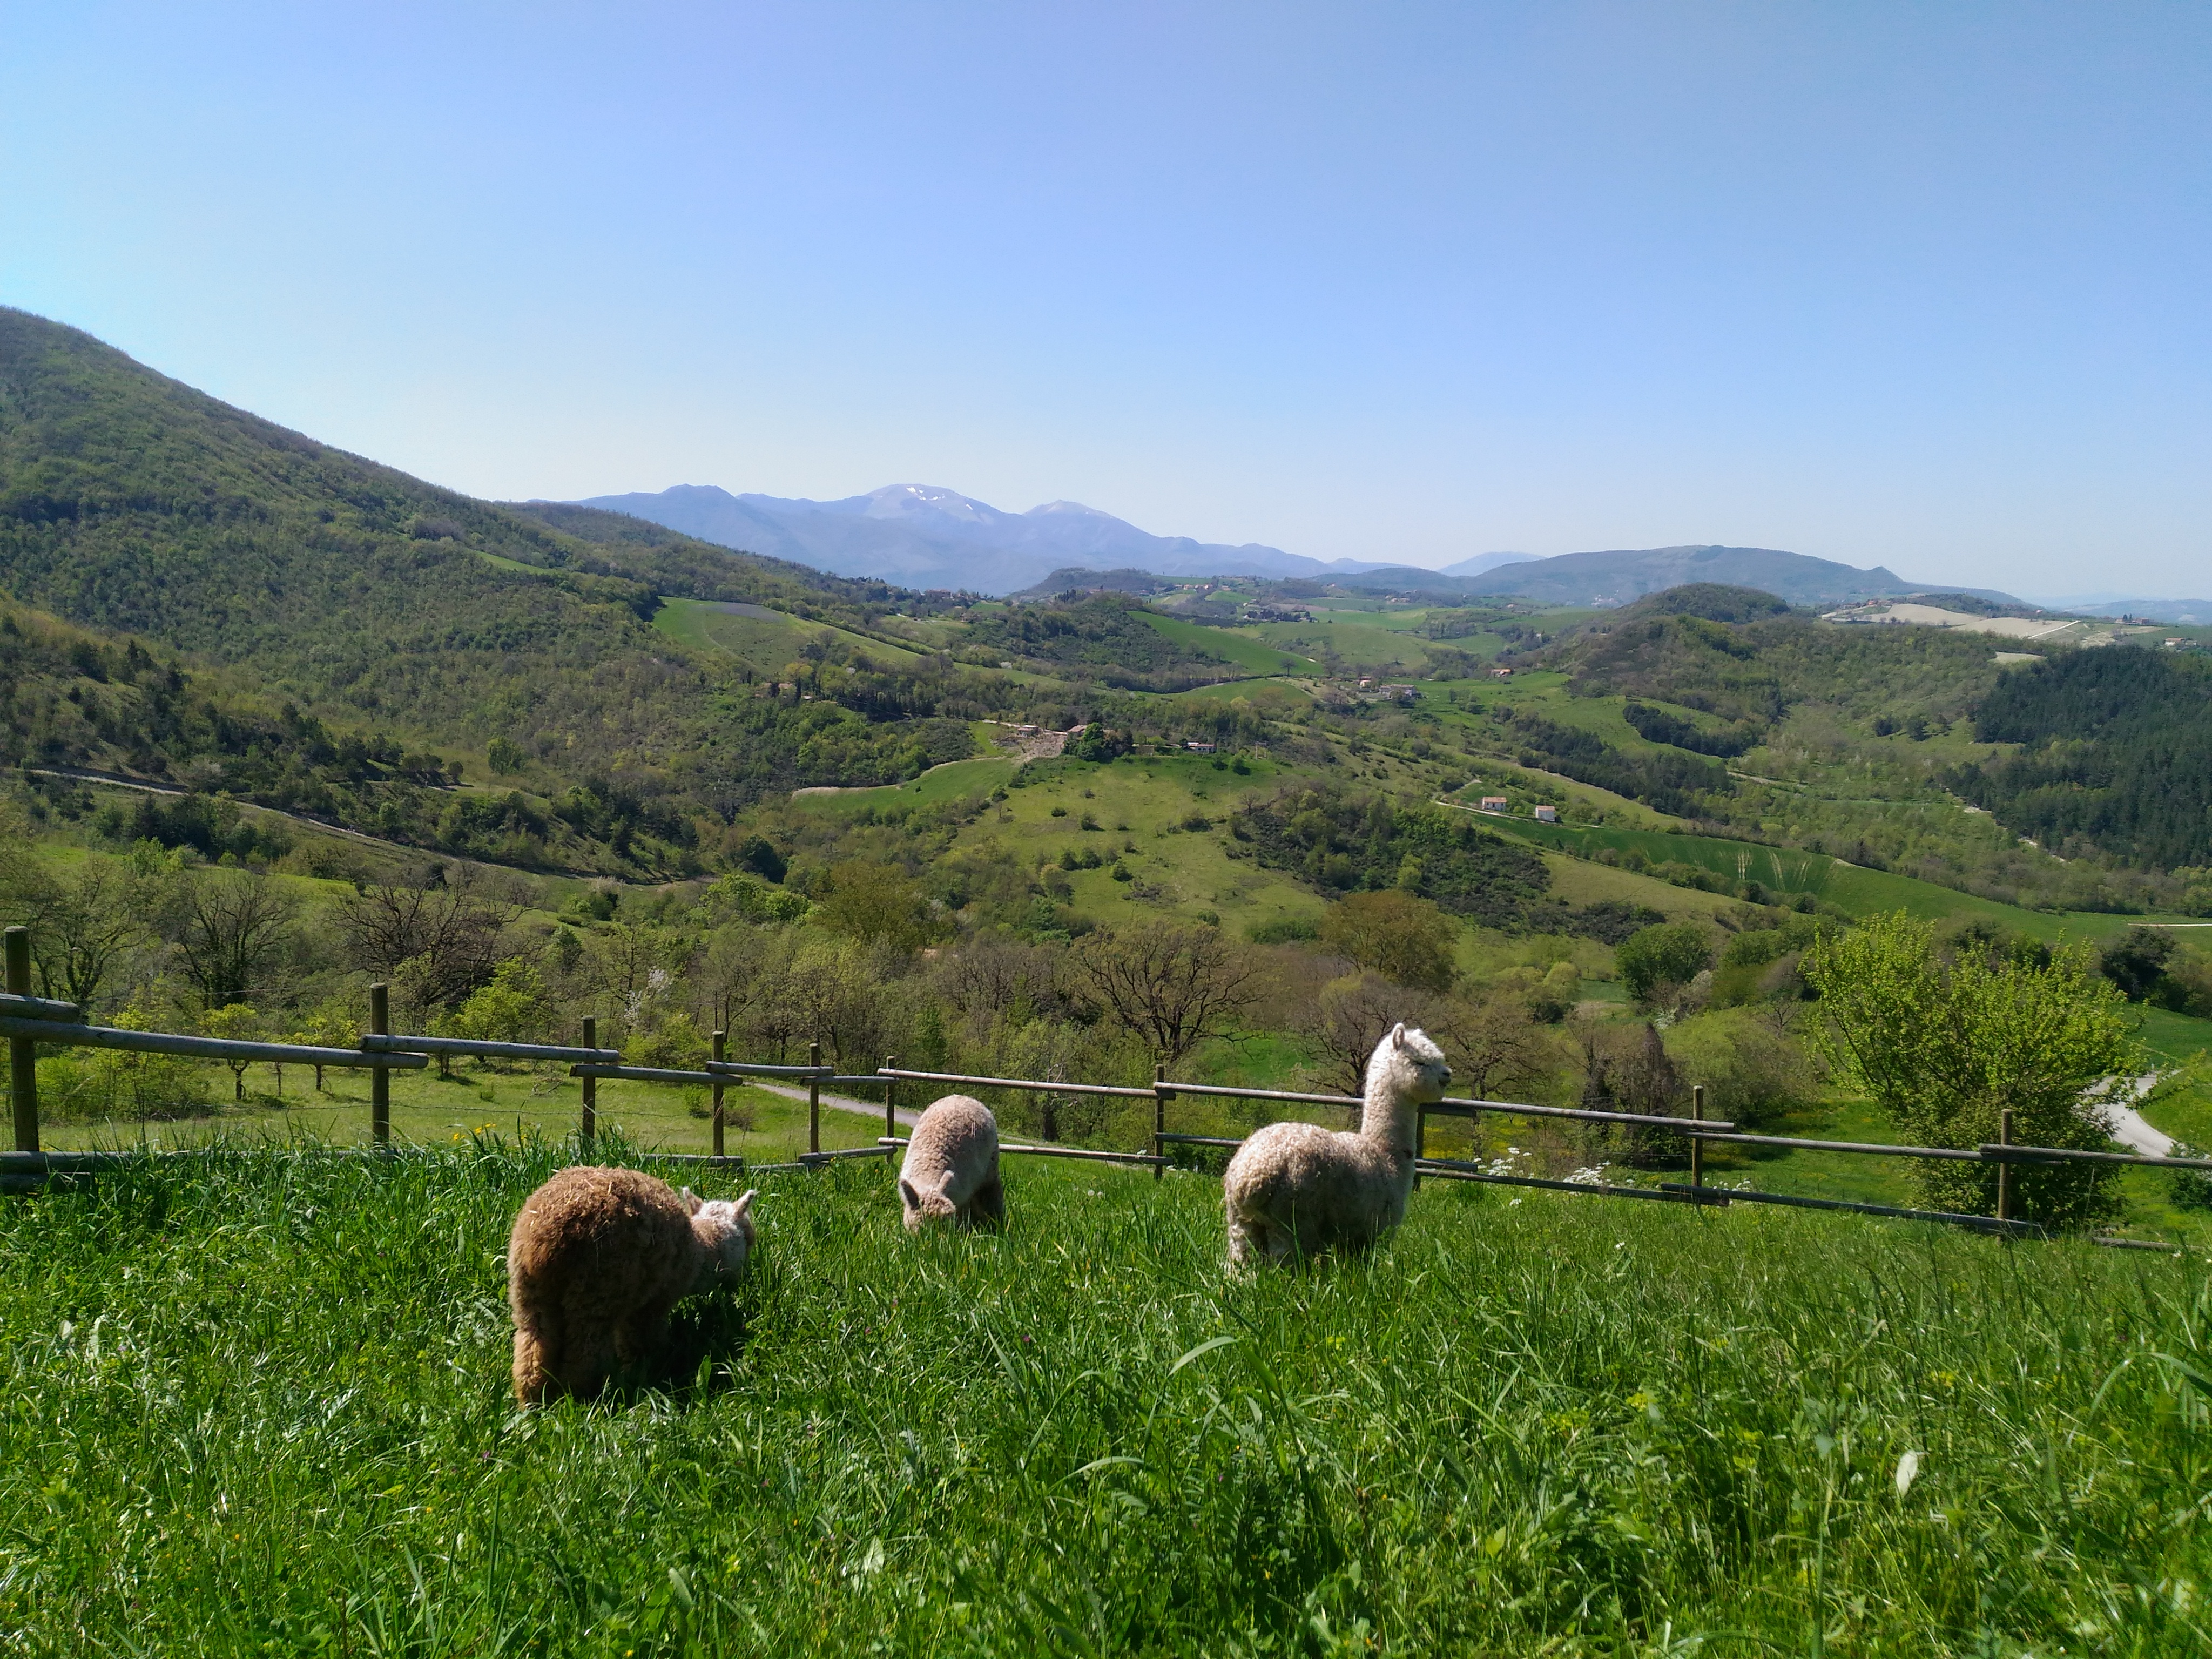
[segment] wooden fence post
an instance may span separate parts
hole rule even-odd
[[[818,1075],[811,1075],[808,1081],[809,1131],[809,1152],[817,1154],[820,1151],[820,1079]],[[809,1066],[818,1067],[821,1064],[821,1046],[818,1041],[809,1042]]]
[[[389,1072],[380,1066],[371,1071],[372,1142],[378,1146],[387,1146],[390,1140],[390,1095]],[[387,983],[377,982],[370,986],[370,1030],[374,1035],[390,1035],[389,989]]]
[[[580,1123],[580,1142],[587,1152],[596,1140],[596,1078],[586,1075],[581,1080],[581,1101]],[[596,1016],[586,1016],[582,1022],[582,1047],[594,1049],[598,1048]]]
[[[33,1153],[40,1150],[36,1070],[37,1045],[32,1038],[17,1037],[9,1039],[11,1096],[15,1151]],[[24,926],[9,926],[4,932],[4,984],[9,994],[24,996],[32,995],[32,964],[29,930]]]
[[[1701,1188],[1704,1183],[1704,1162],[1705,1143],[1702,1138],[1693,1138],[1691,1142],[1691,1184],[1693,1188]],[[1705,1118],[1705,1088],[1702,1084],[1692,1086],[1692,1117],[1701,1122]]]
[[[2009,1220],[2014,1206],[2014,1165],[2008,1160],[1999,1165],[1996,1216],[1999,1220]],[[2012,1141],[2014,1112],[2011,1109],[2003,1109],[2000,1112],[1999,1144],[2008,1147]]]
[[[1166,1128],[1166,1103],[1171,1094],[1165,1085],[1165,1067],[1164,1063],[1158,1063],[1155,1067],[1154,1092],[1154,1120],[1151,1151],[1155,1160],[1164,1160],[1164,1137]],[[1164,1178],[1164,1161],[1155,1161],[1153,1168],[1156,1182]]]
[[[714,1157],[720,1158],[725,1156],[725,1083],[718,1074],[711,1085],[712,1095],[712,1150]],[[711,1059],[718,1065],[726,1060],[726,1031],[717,1029],[711,1035]]]
[[[894,1101],[896,1085],[895,1079],[886,1078],[884,1083],[884,1135],[888,1138],[896,1138],[897,1128]],[[896,1070],[896,1060],[895,1055],[885,1055],[879,1068],[885,1071]]]

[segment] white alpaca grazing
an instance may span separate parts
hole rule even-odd
[[[1440,1099],[1451,1074],[1443,1053],[1425,1034],[1400,1024],[1379,1042],[1367,1066],[1361,1124],[1355,1133],[1334,1133],[1305,1122],[1279,1122],[1260,1128],[1237,1151],[1224,1176],[1231,1265],[1310,1257],[1328,1250],[1362,1250],[1403,1219],[1413,1179],[1419,1106]]]
[[[999,1162],[999,1139],[994,1116],[982,1103],[963,1095],[945,1096],[926,1109],[914,1126],[898,1182],[906,1230],[917,1234],[927,1222],[949,1222],[962,1227],[1003,1223],[1005,1209]]]

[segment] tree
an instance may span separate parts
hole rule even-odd
[[[1119,934],[1103,929],[1088,938],[1079,963],[1085,987],[1111,1020],[1146,1042],[1158,1062],[1174,1068],[1204,1039],[1228,1034],[1237,1017],[1256,1000],[1260,992],[1256,964],[1224,941],[1217,929],[1159,921]]]
[[[239,872],[216,871],[191,875],[184,880],[178,893],[174,940],[185,976],[209,1012],[249,1002],[269,989],[287,951],[295,908],[290,900],[265,879]]]
[[[1330,1062],[1333,1079],[1347,1095],[1363,1093],[1364,1068],[1381,1039],[1400,1021],[1418,1024],[1425,1022],[1431,1005],[1428,996],[1394,983],[1370,969],[1329,981],[1316,996],[1305,1028]]]
[[[2148,1000],[2166,987],[2168,968],[2175,951],[2175,943],[2169,933],[2135,925],[2118,938],[2106,944],[2098,957],[2098,969],[2130,1001]]]
[[[342,1007],[327,1004],[295,1020],[289,1042],[312,1047],[357,1048],[362,1035],[358,1021]],[[325,1067],[320,1064],[313,1066],[316,1091],[325,1091]]]
[[[1934,928],[1901,912],[1866,919],[1850,932],[1819,941],[1804,957],[1803,973],[1821,997],[1823,1051],[1916,1144],[1961,1148],[1998,1140],[2001,1112],[2012,1110],[2015,1143],[2081,1150],[2101,1150],[2110,1128],[2102,1108],[2108,1081],[2140,1069],[2132,1027],[2120,989],[2100,975],[2086,946],[2054,950],[2047,962],[1969,951],[1946,961],[1936,949]],[[2111,1167],[2071,1162],[2051,1166],[2014,1165],[2020,1217],[2057,1226],[2082,1227],[2115,1214],[2119,1200]],[[1920,1160],[1912,1172],[1923,1201],[1932,1208],[1984,1213],[1993,1211],[1998,1168],[1978,1162]]]
[[[1579,1103],[1586,1109],[1668,1116],[1684,1115],[1686,1089],[1655,1026],[1647,1021],[1631,1033],[1591,1025],[1582,1031],[1584,1078]],[[1583,1126],[1582,1140],[1588,1155],[1644,1167],[1678,1161],[1687,1154],[1687,1139],[1674,1131],[1650,1125],[1595,1123]]]
[[[896,865],[851,860],[833,866],[829,872],[829,895],[821,908],[823,920],[833,928],[867,945],[883,942],[900,950],[913,950],[927,942],[935,929],[931,907],[920,885]]]
[[[1456,976],[1455,950],[1460,930],[1456,923],[1433,903],[1396,888],[1352,894],[1329,908],[1322,923],[1321,940],[1328,949],[1397,983],[1434,991],[1448,990]]]
[[[499,935],[519,913],[514,907],[495,901],[462,878],[413,884],[381,883],[369,884],[339,902],[336,917],[353,966],[386,980],[397,975],[403,963],[413,964],[409,978],[411,991],[427,1007],[448,1008],[490,980],[500,958]]]
[[[1423,1026],[1446,1050],[1455,1073],[1455,1092],[1476,1098],[1495,1098],[1509,1089],[1523,1088],[1544,1077],[1557,1061],[1554,1039],[1534,1020],[1526,1001],[1505,994],[1480,997],[1454,996],[1432,1008]]]
[[[1616,948],[1616,964],[1626,988],[1639,1002],[1650,1002],[1660,985],[1686,986],[1710,962],[1711,948],[1706,931],[1692,922],[1650,926],[1631,935]]]
[[[199,1020],[203,1035],[211,1037],[235,1041],[258,1041],[260,1034],[260,1017],[254,1008],[240,1001],[205,1011]],[[228,1058],[223,1061],[234,1073],[235,1101],[244,1102],[243,1078],[247,1068],[252,1062],[249,1060]],[[278,1088],[281,1096],[281,1072]]]
[[[94,860],[74,877],[52,877],[26,856],[8,874],[5,902],[9,919],[27,925],[41,994],[90,1006],[116,967],[146,936],[145,899],[137,878],[112,864]]]
[[[500,963],[489,982],[471,994],[449,1022],[453,1035],[477,1041],[517,1042],[541,1038],[550,1011],[543,979],[536,967],[520,957]]]

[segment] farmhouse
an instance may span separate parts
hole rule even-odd
[[[1185,743],[1186,749],[1194,752],[1203,754],[1212,754],[1217,751],[1217,744],[1213,742],[1197,739],[1188,739]]]
[[[1556,807],[1548,805],[1537,805],[1533,811],[1533,816],[1536,821],[1547,823],[1558,823],[1559,816]]]
[[[1503,813],[1508,811],[1510,804],[1506,797],[1496,795],[1486,795],[1480,799],[1478,810],[1487,812]]]

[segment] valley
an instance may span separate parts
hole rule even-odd
[[[264,1030],[354,1019],[368,975],[414,974],[413,1018],[562,1030],[588,1008],[640,1054],[687,1054],[712,1026],[780,1050],[809,1023],[852,1065],[894,1051],[971,1066],[1141,1079],[1146,1047],[1088,987],[1086,962],[1139,935],[1194,939],[1250,969],[1240,1012],[1177,1058],[1204,1078],[1276,1087],[1331,1086],[1376,999],[1505,1055],[1495,1082],[1534,1101],[1586,1098],[1601,1056],[1650,1024],[1681,1075],[1703,1074],[1794,1133],[1884,1134],[1817,1054],[1818,1008],[1788,963],[1820,935],[1898,913],[1935,926],[1945,948],[2166,954],[2127,985],[2147,1060],[2173,1074],[2148,1111],[2178,1133],[2212,1133],[2197,1066],[2212,1038],[2212,854],[2191,826],[2212,769],[2187,745],[2207,681],[2198,630],[2087,647],[1940,628],[1854,626],[1747,587],[1695,581],[1609,607],[1392,588],[1367,573],[1191,575],[998,599],[825,574],[591,507],[471,501],[254,421],[65,331],[11,313],[0,319],[0,689],[9,701],[7,893],[61,962],[99,912],[116,933],[94,1000],[149,1019],[217,1013],[189,971],[195,903],[259,884],[281,898],[281,947],[233,988]],[[550,1133],[568,1108],[489,1074],[452,1094],[410,1085],[402,1127],[428,1138],[500,1122]],[[434,963],[441,945],[380,958],[351,915],[412,891],[476,920],[477,956]],[[179,1097],[204,1133],[354,1134],[349,1116],[258,1088],[227,1103],[202,1079]],[[1444,951],[1418,985],[1339,935],[1351,900],[1402,895]],[[1685,927],[1704,942],[1704,968],[1657,1000],[1626,985],[1618,952],[1632,935]],[[1903,1179],[1815,1153],[1759,1161],[1760,1182],[1898,1200]],[[120,1083],[84,1074],[65,1139],[131,1139],[153,1119],[113,1115]],[[702,1126],[647,1089],[610,1107],[644,1141],[696,1147]],[[2191,1229],[2161,1175],[2124,1176],[2130,1225]],[[1563,1170],[1594,1149],[1537,1135],[1534,1155]],[[1439,1145],[1498,1152],[1449,1127]]]

